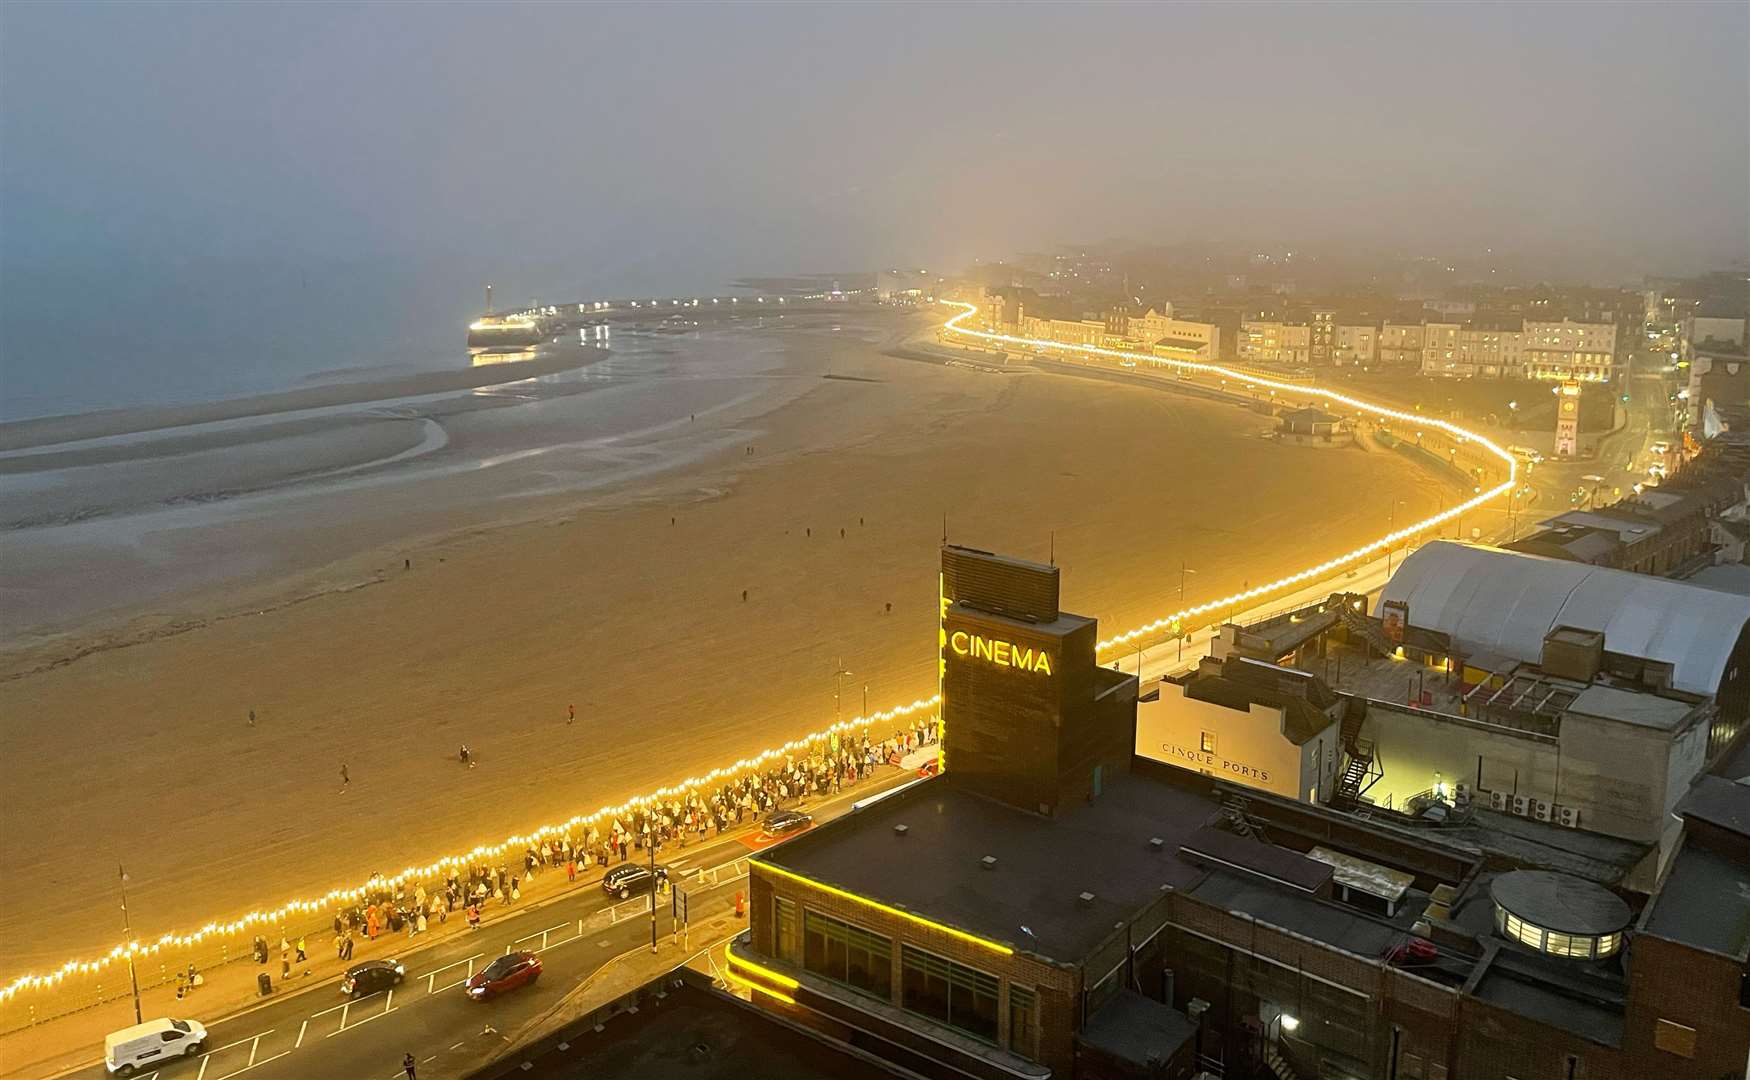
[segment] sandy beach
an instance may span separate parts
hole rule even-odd
[[[0,908],[0,975],[107,948],[119,938],[111,887],[117,862],[128,862],[134,928],[146,936],[355,880],[631,796],[820,727],[833,719],[835,663],[846,667],[844,714],[912,700],[933,688],[934,581],[945,516],[951,540],[1042,559],[1054,543],[1067,608],[1098,616],[1107,635],[1176,607],[1181,559],[1194,569],[1189,601],[1273,576],[1379,534],[1394,499],[1432,512],[1442,489],[1394,454],[1284,447],[1264,438],[1266,417],[1161,392],[1031,371],[993,374],[886,355],[923,317],[870,312],[651,343],[648,355],[690,374],[652,382],[606,362],[525,386],[359,416],[272,419],[265,434],[47,462],[91,473],[78,485],[98,514],[21,462],[6,475],[5,518],[60,523],[8,532],[1,588],[30,615],[13,619],[0,665],[0,881],[44,901]],[[225,468],[249,473],[246,497],[189,498]],[[480,760],[469,772],[454,757],[465,740]],[[1204,479],[1215,472],[1249,478],[1243,488]]]

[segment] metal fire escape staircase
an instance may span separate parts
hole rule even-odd
[[[1365,701],[1349,697],[1345,700],[1340,732],[1344,754],[1342,770],[1336,780],[1329,806],[1338,811],[1353,811],[1362,805],[1362,800],[1367,791],[1383,777],[1383,770],[1374,742],[1358,737],[1365,714]]]
[[[1392,640],[1378,623],[1366,617],[1346,603],[1340,606],[1339,619],[1351,635],[1364,641],[1381,656],[1389,656],[1394,654],[1398,647],[1398,643]]]

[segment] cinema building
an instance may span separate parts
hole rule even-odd
[[[1250,1077],[1391,1080],[1631,1080],[1744,1075],[1750,1042],[1750,787],[1721,780],[1678,801],[1675,852],[1645,892],[1619,884],[1647,846],[1570,829],[1485,846],[1405,821],[1367,819],[1303,797],[1136,756],[1136,680],[1095,663],[1093,621],[1058,609],[1058,570],[953,547],[944,551],[942,652],[944,771],[766,851],[750,864],[750,927],[729,949],[730,980],[756,1003],[843,1044],[929,1077]],[[1277,724],[1340,734],[1348,714],[1292,673],[1272,690]],[[1235,673],[1262,689],[1269,663]]]

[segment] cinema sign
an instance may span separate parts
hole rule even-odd
[[[1052,673],[1050,655],[1042,648],[1034,648],[999,639],[992,639],[958,629],[949,635],[949,646],[956,655],[980,660],[997,665],[1047,675]]]

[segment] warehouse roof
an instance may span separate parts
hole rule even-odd
[[[1407,603],[1409,625],[1444,632],[1458,647],[1503,654],[1531,663],[1541,662],[1544,637],[1560,625],[1603,632],[1605,651],[1672,664],[1674,689],[1709,695],[1717,693],[1731,653],[1750,622],[1750,599],[1666,579],[1477,545],[1436,540],[1409,556],[1384,588],[1382,601]]]

